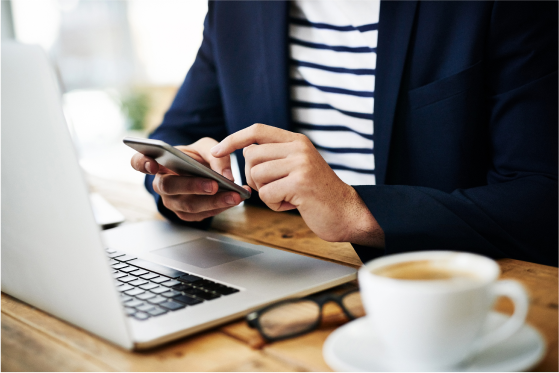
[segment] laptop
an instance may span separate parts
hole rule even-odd
[[[356,269],[280,250],[238,241],[218,234],[174,225],[165,221],[149,221],[101,231],[94,218],[88,195],[88,191],[61,108],[60,92],[45,53],[38,46],[29,46],[2,41],[2,130],[1,145],[2,167],[2,291],[55,316],[127,349],[147,349],[241,317],[255,309],[285,298],[303,296],[356,279]]]

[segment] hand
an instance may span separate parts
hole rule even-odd
[[[227,157],[233,150],[244,148],[243,152],[246,164],[245,171],[248,185],[258,191],[261,199],[273,210],[282,211],[297,208],[310,229],[326,241],[347,242],[379,247],[384,247],[384,235],[381,228],[355,190],[341,180],[324,160],[306,136],[261,124],[255,124],[225,138],[222,142],[211,149],[211,153],[215,158]]]
[[[242,200],[238,192],[218,192],[218,185],[216,181],[196,176],[179,176],[174,172],[157,163],[154,159],[138,153],[131,158],[131,165],[136,170],[148,174],[155,174],[153,185],[154,191],[161,196],[164,206],[171,210],[181,219],[185,221],[199,221],[217,214],[239,204]],[[210,153],[210,149],[218,142],[210,138],[204,138],[188,146],[177,146],[176,148],[182,151],[194,159],[233,181],[229,155],[219,158],[215,158]],[[250,187],[246,187],[250,191]]]

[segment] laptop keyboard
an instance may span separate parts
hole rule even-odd
[[[107,249],[115,280],[128,316],[141,320],[145,320],[187,307],[193,306],[238,292],[239,290],[201,277],[137,258],[127,254],[113,250]]]

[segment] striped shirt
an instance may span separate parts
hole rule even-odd
[[[295,131],[305,134],[312,142],[328,164],[345,183],[352,185],[375,185],[375,166],[373,148],[373,121],[376,54],[380,0],[364,1],[315,1],[296,0],[291,6],[289,22],[290,78],[292,117]]]

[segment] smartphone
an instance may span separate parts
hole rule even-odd
[[[233,191],[238,192],[243,200],[249,198],[251,193],[245,189],[218,173],[200,163],[181,151],[160,140],[125,137],[123,143],[132,148],[140,153],[155,159],[158,163],[180,175],[193,175],[208,178],[216,181],[219,187],[218,191]]]

